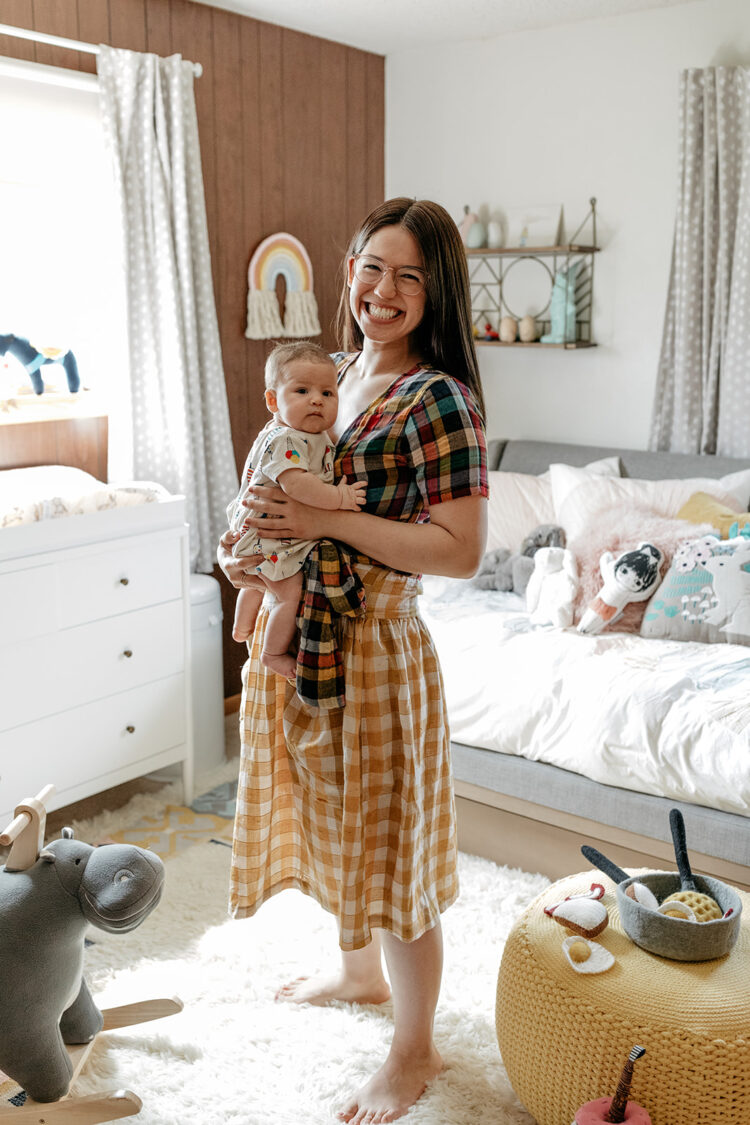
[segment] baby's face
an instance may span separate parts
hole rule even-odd
[[[288,427],[307,433],[316,434],[329,429],[336,420],[338,405],[337,372],[333,364],[303,360],[297,360],[288,364],[275,391],[266,391],[266,398],[269,409]]]

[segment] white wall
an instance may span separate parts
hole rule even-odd
[[[678,81],[681,68],[750,63],[750,0],[699,0],[679,6],[476,41],[389,54],[386,65],[386,194],[435,198],[460,220],[465,203],[495,211],[506,205],[562,203],[568,238],[586,213],[589,196],[597,196],[599,253],[595,268],[594,337],[600,346],[584,350],[478,348],[491,435],[599,443],[634,448],[647,447],[668,280],[677,187]]]

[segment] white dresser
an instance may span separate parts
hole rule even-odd
[[[189,658],[190,620],[187,530],[181,496],[160,502],[69,517],[0,530],[0,827],[9,821],[15,804],[52,782],[56,789],[49,811],[170,764],[182,762],[186,804],[192,799],[192,744]]]

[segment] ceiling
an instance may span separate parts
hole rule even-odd
[[[404,49],[457,40],[485,39],[512,32],[595,18],[604,18],[642,10],[668,7],[697,0],[199,0],[205,3],[307,33],[385,55]]]

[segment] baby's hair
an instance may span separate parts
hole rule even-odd
[[[300,360],[316,363],[324,363],[332,367],[336,367],[328,352],[319,345],[310,341],[303,340],[294,342],[276,345],[267,358],[265,369],[265,389],[270,390],[276,390],[280,381],[286,373],[286,369],[290,363]]]

